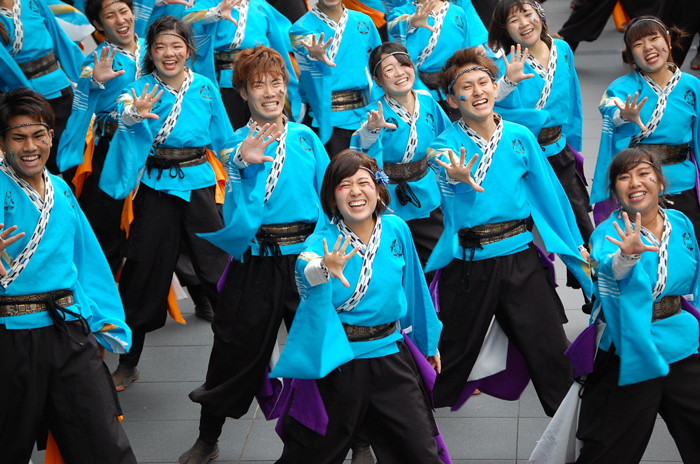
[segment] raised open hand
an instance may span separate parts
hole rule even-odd
[[[241,0],[222,0],[219,6],[220,11],[222,16],[227,20],[231,22],[236,25],[239,23],[232,17],[232,9],[241,3]]]
[[[431,12],[438,2],[437,0],[428,0],[423,4],[418,4],[416,7],[416,12],[412,16],[410,20],[411,24],[414,28],[423,28],[427,29],[432,32],[435,31],[434,27],[428,24],[428,19]]]
[[[528,51],[528,47],[521,51],[521,45],[519,44],[516,46],[511,46],[510,55],[510,60],[507,59],[505,53],[502,54],[502,58],[505,66],[505,75],[510,81],[516,84],[524,80],[534,77],[534,74],[526,74],[524,71],[524,66],[527,61]]]
[[[367,121],[367,127],[370,131],[374,131],[385,128],[392,129],[396,129],[396,125],[386,121],[383,115],[383,109],[381,101],[378,104],[378,109],[367,113],[368,118]]]
[[[9,246],[25,236],[25,232],[21,232],[13,236],[9,236],[17,229],[16,225],[8,228],[0,233],[0,254]],[[4,267],[1,260],[0,263],[0,276],[7,276],[7,271]],[[4,229],[4,224],[0,224],[0,230]]]
[[[154,105],[161,97],[163,93],[163,89],[158,92],[158,84],[154,85],[153,90],[148,93],[149,84],[147,83],[144,87],[140,96],[136,96],[134,88],[131,89],[134,100],[133,104],[144,119],[159,119],[158,115],[151,112]]]
[[[615,98],[614,102],[619,109],[622,118],[635,123],[639,126],[642,131],[646,131],[646,127],[641,120],[640,113],[647,100],[646,96],[637,104],[639,92],[636,92],[633,99],[629,94],[624,105],[620,103]]]
[[[324,44],[324,33],[321,33],[318,42],[315,35],[311,34],[311,43],[302,40],[301,44],[306,48],[309,55],[316,60],[324,63],[331,67],[337,66],[331,61],[326,52],[330,45],[334,37],[329,38]]]
[[[478,154],[474,155],[465,167],[466,153],[466,149],[462,146],[459,160],[457,160],[452,150],[448,150],[448,156],[450,160],[450,164],[448,164],[439,159],[435,159],[437,163],[446,170],[446,172],[451,178],[469,185],[477,192],[483,192],[484,188],[477,184],[471,175],[471,171],[478,158]]]
[[[332,252],[329,252],[326,239],[323,239],[324,251],[323,263],[326,267],[333,277],[340,279],[341,283],[348,289],[350,285],[343,273],[346,262],[352,258],[359,249],[355,248],[350,252],[346,254],[346,251],[350,241],[349,237],[346,237],[345,243],[340,246],[343,239],[343,235],[339,235]]]
[[[97,51],[93,52],[94,59],[93,78],[100,83],[104,84],[112,79],[125,73],[125,70],[114,71],[112,66],[113,64],[113,60],[116,54],[116,49],[112,49],[111,47],[103,47],[98,57]]]
[[[647,251],[658,252],[660,247],[646,245],[642,242],[641,235],[641,213],[637,213],[636,218],[636,226],[633,231],[627,212],[622,213],[626,231],[622,230],[615,221],[614,226],[621,240],[616,240],[611,237],[606,235],[606,239],[619,247],[622,253],[626,255],[633,255],[640,254]]]
[[[255,131],[257,124],[253,123],[249,133],[241,144],[240,149],[240,154],[244,161],[249,164],[261,164],[265,162],[270,162],[274,160],[271,156],[265,156],[266,148],[280,137],[282,133],[279,131],[275,132],[277,125],[266,123],[256,134]]]

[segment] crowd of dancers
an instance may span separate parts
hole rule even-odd
[[[630,72],[610,84],[601,101],[602,135],[590,196],[583,170],[581,96],[572,47],[549,33],[544,7],[534,0],[498,0],[485,25],[470,0],[368,1],[318,0],[311,9],[301,2],[267,2],[263,0],[86,0],[79,10],[43,0],[0,0],[0,172],[0,195],[5,201],[0,227],[0,384],[0,452],[3,462],[28,463],[34,446],[52,446],[65,463],[136,463],[122,425],[118,394],[137,380],[146,335],[164,326],[168,315],[180,319],[173,292],[182,284],[194,300],[196,315],[211,322],[214,338],[205,381],[188,396],[201,405],[199,435],[178,464],[204,464],[218,456],[218,441],[227,418],[241,419],[256,398],[268,421],[275,419],[285,447],[277,463],[342,463],[351,449],[354,464],[450,463],[449,442],[444,442],[431,411],[439,407],[459,408],[476,392],[516,401],[530,381],[551,423],[530,458],[534,463],[638,463],[660,413],[687,464],[700,462],[699,313],[692,305],[700,295],[700,190],[700,81],[674,64],[675,51],[689,46],[688,34],[652,15],[634,17],[625,27],[622,58]],[[567,285],[581,290],[591,325],[572,343],[565,335],[566,313],[554,285],[554,253],[567,265]],[[65,12],[86,17],[99,44],[87,57],[59,19]],[[110,374],[103,361],[104,349],[119,354],[119,366]],[[277,350],[277,334],[283,321],[289,333],[283,352]]]

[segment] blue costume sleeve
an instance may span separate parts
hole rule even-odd
[[[568,46],[566,48],[566,61],[570,68],[571,76],[569,93],[570,97],[570,112],[567,123],[561,128],[566,137],[567,143],[578,152],[582,152],[582,137],[583,123],[582,106],[579,81],[575,67],[574,54]],[[561,45],[559,48],[563,48]]]
[[[212,101],[211,119],[209,129],[211,140],[211,146],[208,147],[220,157],[220,152],[224,147],[227,141],[233,136],[234,132],[224,106],[220,91],[213,81],[207,85],[209,85],[213,96]]]
[[[354,359],[354,354],[339,318],[332,303],[332,285],[330,281],[313,287],[307,281],[304,271],[310,260],[323,256],[323,248],[322,241],[324,237],[330,242],[335,226],[331,226],[315,233],[307,240],[304,251],[299,256],[296,263],[296,279],[301,301],[295,316],[295,321],[289,333],[285,347],[276,366],[270,374],[272,378],[277,377],[303,379],[314,379],[323,378],[336,368]]]
[[[485,44],[488,39],[488,32],[485,26],[481,20],[473,5],[471,0],[462,0],[458,2],[464,11],[466,16],[471,47],[476,45],[474,44]]]
[[[403,278],[403,286],[407,303],[407,313],[400,321],[402,328],[424,355],[431,356],[436,355],[443,324],[438,319],[423,273],[423,270],[408,226],[402,220],[401,234],[405,263]],[[410,326],[411,330],[407,331]]]
[[[91,330],[100,344],[107,349],[115,353],[126,353],[131,345],[131,331],[125,322],[125,315],[119,294],[105,257],[90,225],[70,190],[66,189],[66,194],[71,196],[71,204],[75,205],[75,211],[79,224],[76,230],[73,260],[78,272],[78,284],[76,288],[77,298],[83,308],[89,308],[89,313],[84,311]]]
[[[137,186],[140,172],[144,167],[152,145],[154,138],[146,119],[131,126],[124,124],[121,117],[125,107],[134,102],[129,87],[119,98],[119,103],[117,108],[119,121],[117,130],[110,144],[99,183],[100,188],[114,199],[123,199]],[[139,87],[136,91],[141,92]]]
[[[71,41],[78,44],[95,30],[95,29],[84,14],[85,13],[77,9],[82,6],[78,3],[77,7],[67,4],[59,0],[47,0],[47,5],[55,16],[59,24]]]
[[[36,0],[37,5],[39,6],[40,14],[44,17],[47,28],[54,42],[55,52],[56,56],[59,61],[64,72],[72,82],[77,82],[79,78],[82,64],[84,60],[84,55],[80,47],[70,40],[58,23],[54,15],[46,4],[44,0]]]
[[[146,37],[147,30],[150,23],[151,15],[155,6],[155,0],[137,0],[133,2],[133,8],[135,19],[135,33],[140,37]]]
[[[27,87],[31,88],[31,85],[13,58],[4,46],[0,46],[0,83],[2,83],[2,87],[0,90],[7,92],[19,87]]]

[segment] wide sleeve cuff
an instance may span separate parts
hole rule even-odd
[[[133,104],[132,104],[125,107],[124,111],[122,113],[121,120],[125,125],[130,126],[137,124],[143,121],[144,119],[138,110]]]
[[[367,122],[364,122],[361,126],[358,133],[360,140],[361,149],[365,150],[369,148],[376,142],[379,137],[381,133],[381,129],[377,130],[369,130],[368,127]]]
[[[612,116],[611,120],[614,126],[617,127],[630,122],[632,122],[622,117],[621,115],[620,108],[616,109]]]
[[[236,152],[232,159],[233,164],[238,168],[240,169],[244,169],[250,165],[250,163],[247,163],[243,158],[240,151],[240,147],[241,146],[237,147]]]

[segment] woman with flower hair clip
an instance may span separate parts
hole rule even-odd
[[[614,155],[627,147],[641,146],[655,152],[662,166],[665,179],[668,207],[682,211],[694,225],[696,233],[700,232],[700,207],[698,202],[697,167],[700,150],[700,81],[694,76],[683,72],[672,62],[672,48],[678,45],[683,32],[676,28],[669,28],[654,16],[642,16],[631,21],[624,36],[625,46],[623,61],[633,68],[631,72],[615,80],[607,89],[599,105],[599,109],[603,117],[603,129],[591,194],[591,203],[596,204],[594,215],[596,222],[601,222],[607,218],[614,204],[605,185],[606,173]]]
[[[574,64],[574,55],[567,43],[562,40],[554,39],[549,35],[545,11],[536,0],[501,0],[496,7],[489,29],[489,46],[494,50],[502,50],[503,56],[498,62],[504,75],[499,79],[499,92],[495,111],[502,115],[505,119],[528,127],[532,132],[565,191],[575,215],[577,224],[585,246],[594,228],[590,217],[589,197],[582,171],[583,160],[578,154],[582,149],[582,106],[578,79]],[[581,287],[572,274],[568,273],[567,285],[576,288]]]
[[[405,220],[410,228],[422,265],[425,265],[442,231],[442,214],[439,209],[440,193],[435,177],[429,168],[426,152],[428,144],[451,124],[446,114],[434,99],[427,92],[413,90],[416,79],[415,67],[405,47],[395,42],[387,42],[374,49],[370,55],[369,64],[375,81],[384,91],[385,95],[366,107],[368,119],[353,136],[351,147],[368,154],[377,160],[389,177],[388,189],[392,197],[392,207],[396,215]]]
[[[214,308],[218,299],[217,284],[226,265],[227,254],[196,234],[217,231],[224,226],[217,200],[218,183],[212,162],[233,132],[225,111],[218,88],[208,79],[191,71],[186,65],[187,60],[196,54],[188,25],[171,16],[166,16],[152,23],[146,38],[147,50],[143,60],[142,77],[124,89],[118,99],[118,127],[110,144],[99,184],[100,188],[113,198],[122,199],[130,196],[133,201],[133,220],[130,224],[127,241],[123,252],[126,258],[121,273],[119,290],[125,309],[127,322],[132,329],[134,342],[130,352],[122,356],[113,377],[117,390],[123,390],[139,377],[137,368],[147,333],[161,328],[166,320],[168,294],[182,242],[187,247],[196,274]]]
[[[381,463],[441,464],[441,456],[447,456],[444,444],[436,446],[437,431],[428,399],[419,382],[421,378],[429,383],[440,370],[440,357],[436,349],[442,325],[436,315],[408,227],[402,219],[386,212],[390,197],[386,185],[388,179],[373,158],[351,150],[345,150],[332,159],[325,174],[321,192],[322,209],[332,221],[308,238],[295,266],[301,301],[280,360],[270,376],[298,379],[285,386],[289,399],[279,423],[286,444],[278,463],[342,463],[360,427],[364,424],[368,430],[374,452]],[[320,426],[307,419],[316,414],[327,414],[327,426]]]

